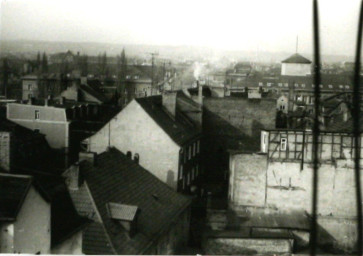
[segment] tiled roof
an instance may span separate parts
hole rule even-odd
[[[146,170],[126,157],[123,153],[115,149],[112,149],[97,156],[97,163],[96,167],[87,161],[82,169],[82,174],[85,179],[94,202],[101,217],[104,229],[108,238],[108,243],[112,246],[114,253],[121,254],[140,254],[167,228],[172,224],[174,219],[190,205],[190,199],[177,193]],[[121,202],[124,204],[137,206],[140,210],[138,217],[136,234],[130,239],[127,232],[118,222],[111,219],[108,213],[107,206],[108,202]],[[93,254],[98,253],[91,251],[93,244],[90,240],[96,239],[98,236],[101,240],[106,237],[100,233],[102,229],[95,230],[84,237],[85,252]],[[103,250],[105,251],[110,250],[105,242],[96,241],[102,248],[97,247],[98,251]]]
[[[135,218],[138,208],[137,206],[109,202],[108,204],[107,202],[107,207],[111,218],[117,220],[122,220],[131,221]]]
[[[102,93],[98,92],[91,87],[90,86],[81,84],[79,87],[80,87],[80,89],[84,91],[97,99],[102,102],[108,101],[107,100],[106,98]]]
[[[334,132],[353,133],[354,129],[354,126],[353,119],[351,119],[346,122],[335,122],[326,127],[324,131],[333,132]],[[360,125],[360,132],[363,133],[363,118],[361,118]]]
[[[0,221],[14,221],[16,218],[18,213],[21,208],[30,187],[31,187],[32,181],[31,176],[10,175],[4,174],[0,174]]]
[[[186,119],[184,114],[177,107],[175,120],[168,114],[167,114],[162,105],[162,96],[150,96],[152,97],[141,98],[137,98],[136,100],[152,119],[168,134],[173,141],[179,145],[182,145],[193,138],[200,134],[198,128]]]
[[[311,61],[297,53],[295,54],[294,54],[288,58],[282,61],[282,63],[295,63],[308,64],[312,63]]]

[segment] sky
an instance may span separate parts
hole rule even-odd
[[[222,0],[218,1],[206,0],[97,0],[0,0],[0,35],[2,40],[17,40],[21,39],[53,41],[88,42],[101,42],[123,44],[186,45],[208,47],[225,50],[284,52],[295,52],[298,35],[298,52],[312,53],[312,1],[308,0]],[[360,0],[319,0],[321,43],[322,54],[354,55]]]

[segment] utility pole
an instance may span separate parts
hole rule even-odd
[[[152,52],[154,53],[148,53],[151,55],[152,59],[152,70],[151,85],[151,95],[153,95],[154,83],[154,68],[155,56],[158,56],[158,53]]]

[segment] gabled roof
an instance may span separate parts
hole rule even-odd
[[[304,57],[297,53],[295,54],[294,54],[288,58],[282,61],[282,63],[292,63],[307,64],[311,64],[312,62],[308,59]]]
[[[14,175],[0,174],[0,221],[12,221],[16,220],[16,218],[21,208],[27,194],[31,186],[32,182],[32,177],[23,175]]]
[[[44,199],[51,202],[51,246],[53,247],[67,239],[90,223],[89,219],[79,216],[75,209],[63,178],[53,175],[29,173],[33,176],[25,175],[15,175],[13,176],[28,177],[27,181],[18,179],[8,182],[8,179],[4,181],[2,178],[3,174],[0,174],[0,217],[3,212],[2,208],[9,204],[3,202],[12,197],[13,202],[19,202],[20,194],[24,194],[26,189],[24,188],[28,183],[29,185],[33,182],[38,192],[42,195]],[[10,193],[5,193],[9,191],[9,185],[6,184],[12,184],[11,187],[17,186],[17,189]],[[7,182],[3,187],[3,182]]]
[[[100,215],[102,221],[103,229],[87,230],[84,239],[84,252],[93,254],[99,251],[110,251],[110,245],[113,252],[117,254],[142,254],[175,220],[190,204],[191,200],[185,196],[178,194],[145,169],[135,163],[118,150],[111,148],[110,150],[97,156],[97,165],[95,166],[88,162],[83,162],[82,174],[88,186],[91,196]],[[111,202],[122,202],[123,204],[139,206],[140,211],[137,222],[137,231],[135,235],[131,237],[128,236],[128,232],[116,221],[110,217],[107,208],[107,204]],[[93,243],[87,240],[97,237],[104,239],[103,230],[107,233],[107,242],[99,243]]]
[[[193,123],[188,121],[183,113],[176,107],[176,115],[174,119],[167,113],[162,105],[162,96],[150,96],[152,97],[140,98],[135,99],[137,102],[156,123],[167,133],[174,142],[181,146],[188,141],[201,134],[198,129]]]
[[[99,92],[98,92],[91,87],[90,86],[81,84],[80,86],[79,84],[79,88],[85,92],[96,98],[98,100],[103,103],[103,102],[107,101],[107,100],[106,96]]]

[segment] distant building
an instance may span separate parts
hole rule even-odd
[[[53,97],[59,94],[64,86],[64,84],[62,84],[61,77],[55,74],[45,75],[29,74],[21,78],[22,88],[22,95],[21,100],[28,100],[31,98],[40,98],[45,99],[49,97]]]
[[[297,53],[282,61],[281,75],[284,76],[304,76],[311,75],[311,61]]]
[[[31,99],[28,104],[10,103],[7,106],[7,119],[22,126],[45,135],[47,141],[52,148],[61,150],[68,153],[70,148],[75,148],[80,139],[77,139],[82,131],[89,136],[90,132],[94,131],[103,125],[103,121],[109,114],[109,110],[105,107],[103,107],[98,104],[87,103],[87,102],[80,103],[73,101],[66,100],[62,97],[57,101],[52,100],[38,101]]]
[[[90,218],[94,221],[83,233],[82,240],[82,254],[126,254],[130,255],[143,254],[162,254],[166,255],[176,254],[187,245],[188,241],[190,216],[190,199],[173,191],[149,172],[137,164],[137,160],[132,160],[127,156],[116,149],[112,148],[98,155],[93,153],[81,153],[80,158],[81,162],[64,173],[72,199],[80,215]]]
[[[144,98],[139,98],[132,101],[108,123],[100,130],[95,134],[84,140],[83,144],[86,151],[91,152],[100,153],[105,151],[110,147],[114,147],[133,158],[137,159],[141,165],[161,180],[177,191],[189,191],[192,186],[197,184],[201,173],[200,159],[201,145],[200,146],[202,113],[201,105],[195,102],[187,96],[182,91],[165,93],[161,96],[155,96]]]

